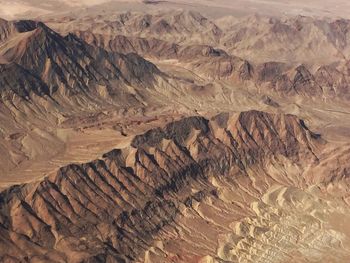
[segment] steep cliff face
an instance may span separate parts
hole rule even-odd
[[[83,164],[74,164],[61,168],[57,173],[38,182],[9,188],[1,193],[0,228],[2,233],[0,241],[0,249],[3,261],[27,260],[31,262],[39,261],[76,262],[124,262],[135,261],[151,247],[155,239],[170,227],[176,227],[177,223],[183,216],[183,208],[201,200],[209,191],[214,196],[218,194],[211,182],[225,178],[235,187],[242,176],[248,178],[249,170],[264,166],[267,161],[282,158],[293,160],[301,165],[306,161],[311,164],[317,161],[316,152],[322,148],[323,143],[321,139],[307,129],[301,120],[292,115],[274,115],[261,112],[251,111],[234,115],[222,114],[210,120],[199,117],[190,117],[147,132],[135,137],[130,147],[106,153],[102,159]],[[193,195],[194,188],[197,194]]]

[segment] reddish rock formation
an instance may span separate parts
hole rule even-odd
[[[292,115],[276,115],[254,111],[234,115],[222,114],[209,121],[200,117],[190,117],[147,132],[134,138],[131,147],[106,153],[102,159],[79,165],[72,164],[62,168],[55,174],[36,183],[14,186],[2,192],[0,198],[0,252],[2,261],[11,260],[45,261],[94,262],[128,262],[137,259],[143,251],[151,245],[154,236],[167,226],[175,223],[181,203],[188,203],[192,185],[202,185],[204,191],[209,176],[234,178],[240,174],[244,175],[249,167],[264,165],[264,161],[281,155],[301,164],[306,158],[311,163],[317,160],[314,152],[322,145],[322,141],[305,127],[302,121]],[[200,197],[194,197],[200,202]]]

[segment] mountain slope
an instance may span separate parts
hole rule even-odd
[[[71,16],[48,18],[47,23],[63,34],[76,31],[88,31],[94,34],[102,34],[111,36],[122,35],[130,37],[155,38],[161,40],[183,45],[209,45],[226,50],[230,55],[234,55],[253,62],[258,63],[273,61],[288,63],[294,65],[302,63],[306,64],[311,62],[318,65],[327,64],[346,60],[349,54],[349,27],[350,23],[348,19],[322,18],[317,18],[303,16],[273,17],[258,15],[252,15],[245,17],[224,17],[214,20],[192,11],[163,11],[146,14],[134,12],[122,12],[115,15],[107,12],[104,16],[87,15],[83,16]]]
[[[213,80],[218,79],[230,80],[235,84],[249,80],[258,87],[262,87],[266,90],[272,90],[282,95],[299,95],[309,97],[336,97],[348,100],[349,96],[348,82],[350,83],[347,64],[342,63],[321,66],[312,72],[310,67],[302,64],[295,67],[281,62],[252,63],[235,56],[230,55],[223,50],[206,45],[181,45],[157,39],[150,39],[135,37],[129,37],[120,35],[113,37],[109,35],[95,34],[88,31],[76,31],[77,35],[93,46],[102,47],[107,50],[127,54],[131,52],[135,52],[142,56],[148,57],[156,63],[164,63],[163,60],[168,60],[186,68],[202,76]]]
[[[151,103],[156,106],[162,103],[160,98],[154,96],[155,89],[166,87],[165,75],[153,64],[135,54],[122,54],[114,52],[108,52],[101,48],[91,46],[72,34],[63,37],[40,22],[28,21],[21,21],[11,22],[3,21],[8,36],[0,46],[0,56],[2,60],[0,64],[0,96],[1,110],[0,119],[2,124],[0,138],[1,165],[0,170],[7,175],[10,171],[23,162],[46,157],[61,151],[64,144],[56,132],[57,127],[63,119],[77,116],[91,114],[108,109],[142,107],[147,103]],[[48,142],[47,148],[43,147]]]
[[[2,260],[20,259],[79,262],[83,260],[90,262],[108,261],[113,262],[128,262],[138,259],[151,245],[156,236],[181,217],[183,206],[193,204],[191,188],[198,188],[198,200],[202,199],[201,191],[211,191],[215,194],[215,187],[210,183],[214,178],[232,180],[232,187],[252,169],[258,169],[268,160],[286,158],[293,160],[301,165],[306,160],[312,163],[317,161],[315,153],[322,148],[322,141],[305,127],[303,123],[294,116],[274,115],[253,111],[234,115],[223,114],[210,121],[200,117],[191,117],[169,124],[165,127],[151,130],[143,135],[135,137],[130,148],[115,150],[104,155],[103,159],[80,165],[73,164],[62,168],[55,174],[37,183],[13,187],[1,193],[1,225],[2,237],[0,244]]]
[[[300,17],[285,19],[254,17],[213,21],[195,12],[170,11],[149,14],[104,12],[105,15],[49,18],[50,22],[62,35],[41,22],[29,21],[0,21],[0,174],[0,242],[0,262],[137,262],[154,263],[187,262],[214,263],[234,262],[289,263],[331,262],[348,263],[350,247],[349,144],[349,64],[346,58],[348,21],[322,20]],[[309,130],[306,125],[322,132],[322,136]]]
[[[217,43],[222,34],[221,30],[209,19],[197,12],[191,11],[180,11],[166,11],[154,12],[149,14],[133,12],[118,13],[115,15],[108,15],[108,18],[100,16],[96,17],[87,17],[66,23],[60,25],[60,18],[47,21],[52,27],[56,28],[62,32],[72,32],[76,30],[91,31],[94,33],[102,33],[112,35],[131,35],[140,37],[155,38],[162,36],[162,40],[180,43],[185,42],[188,44],[202,44],[204,39],[213,43]]]
[[[115,79],[123,79],[130,82],[144,76],[132,74],[143,74],[146,70],[150,70],[149,75],[159,73],[156,68],[149,63],[144,62],[142,58],[135,56],[127,56],[116,54],[109,54],[104,50],[97,48],[94,49],[73,35],[69,35],[64,38],[41,23],[37,23],[36,29],[21,34],[27,34],[18,41],[18,42],[2,48],[1,52],[4,58],[9,62],[14,62],[26,68],[39,77],[50,87],[52,93],[62,86],[66,89],[79,90],[79,89],[86,90],[89,82],[100,82]],[[132,73],[135,63],[143,67],[142,71]]]

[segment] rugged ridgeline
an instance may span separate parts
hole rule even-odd
[[[350,94],[348,88],[350,81],[348,73],[349,69],[348,63],[343,63],[330,65],[320,66],[312,73],[310,68],[302,64],[296,67],[282,62],[253,63],[235,56],[229,54],[222,49],[217,49],[209,45],[183,45],[154,38],[148,38],[130,37],[121,35],[95,34],[90,31],[77,31],[74,33],[90,44],[97,47],[102,47],[107,50],[128,54],[127,53],[134,52],[157,61],[168,60],[173,60],[196,73],[212,80],[228,80],[234,83],[252,83],[257,87],[263,88],[266,92],[273,91],[281,95],[298,95],[312,97],[320,97],[349,99]]]
[[[108,50],[128,54],[126,53],[134,52],[148,58],[159,60],[176,60],[184,65],[188,68],[197,73],[213,80],[222,79],[227,79],[239,81],[242,80],[248,80],[252,78],[252,67],[247,61],[235,56],[231,56],[221,49],[216,49],[209,45],[180,45],[173,42],[169,42],[153,38],[149,38],[129,37],[121,35],[112,35],[94,34],[88,31],[76,31],[75,34],[93,46],[102,47]]]
[[[123,53],[136,52],[141,55],[162,60],[167,59],[177,59],[181,64],[199,74],[213,79],[250,80],[257,86],[276,91],[282,94],[335,98],[349,98],[349,65],[347,59],[349,52],[348,47],[350,22],[344,19],[340,20],[315,19],[301,16],[283,19],[254,16],[239,19],[230,17],[222,18],[216,21],[211,20],[196,12],[177,11],[179,12],[160,12],[152,14],[132,13],[124,13],[105,16],[74,18],[54,18],[47,23],[65,34],[69,32],[74,32],[92,45]]]
[[[128,12],[122,13],[115,13],[107,17],[100,15],[96,17],[84,17],[77,19],[66,17],[49,19],[48,23],[62,32],[72,32],[78,30],[88,31],[92,30],[93,33],[105,33],[111,35],[132,35],[140,37],[152,38],[158,38],[162,35],[161,39],[171,42],[186,42],[192,44],[203,44],[204,39],[211,43],[218,43],[223,33],[214,22],[197,12],[185,11],[166,11],[153,14]]]
[[[122,35],[147,38],[153,38],[185,45],[204,44],[219,47],[234,55],[257,62],[265,62],[269,61],[307,63],[314,62],[329,64],[348,57],[349,51],[349,34],[350,22],[346,19],[320,19],[301,16],[282,18],[274,18],[256,15],[241,18],[233,17],[225,17],[215,20],[206,17],[199,13],[191,11],[162,11],[151,13],[144,13],[128,12],[116,14],[115,13],[95,16],[72,17],[68,16],[62,18],[58,17],[50,19],[48,23],[62,32],[72,32],[78,30],[91,32],[96,34],[117,35]]]
[[[15,77],[9,73],[29,71],[22,76],[29,82],[33,82],[32,77],[38,78],[37,82],[43,82],[39,85],[46,85],[47,89],[40,89],[45,95],[52,96],[59,89],[63,92],[71,92],[76,93],[79,91],[88,93],[96,84],[106,85],[113,80],[120,80],[121,84],[151,86],[154,75],[160,73],[155,66],[134,54],[124,55],[116,53],[110,53],[100,48],[93,48],[72,34],[63,37],[52,30],[42,23],[31,21],[21,21],[15,22],[4,31],[10,33],[4,34],[4,43],[0,50],[1,57],[7,66],[2,66],[2,79],[6,82],[16,82],[8,78]],[[8,89],[18,93],[18,90],[24,88],[2,85],[2,89]],[[10,28],[20,27],[21,30],[16,30]],[[18,86],[22,86],[21,85],[23,81],[19,81]],[[39,92],[35,88],[33,92]],[[6,23],[11,25],[11,21]]]
[[[0,121],[0,129],[0,172],[4,174],[26,160],[31,161],[41,154],[49,161],[59,147],[68,146],[57,139],[65,140],[70,133],[83,137],[87,126],[92,125],[90,141],[109,133],[124,146],[136,131],[124,133],[123,122],[136,124],[128,126],[128,132],[150,120],[157,120],[164,107],[169,108],[183,115],[202,112],[211,116],[215,112],[259,108],[300,113],[315,126],[339,130],[342,146],[327,143],[318,135],[310,131],[297,116],[250,111],[234,114],[221,114],[209,120],[202,117],[188,117],[134,137],[129,147],[110,151],[97,160],[81,164],[70,164],[44,178],[42,172],[29,178],[43,178],[7,188],[0,195],[0,262],[145,262],[149,263],[186,262],[228,262],[271,263],[298,262],[347,263],[350,256],[349,211],[349,146],[342,141],[348,131],[346,107],[337,100],[322,102],[324,98],[349,99],[349,65],[345,58],[339,59],[339,54],[346,53],[347,21],[330,22],[297,18],[285,21],[255,17],[241,22],[229,19],[214,22],[195,12],[171,12],[164,14],[118,14],[111,18],[102,16],[78,19],[51,20],[49,24],[65,34],[57,33],[39,21],[0,21]],[[320,66],[316,60],[299,66],[300,58],[333,47],[340,52],[330,57],[325,66]],[[275,62],[266,62],[258,57],[248,63],[249,54],[261,54],[267,51],[276,55],[289,54]],[[293,52],[298,63],[285,63]],[[236,50],[249,50],[242,60]],[[132,116],[139,110],[139,118],[128,119],[129,108]],[[316,41],[302,40],[312,32]],[[305,45],[313,48],[300,54],[299,46],[305,50]],[[291,53],[281,50],[288,43]],[[306,100],[310,101],[310,108],[303,105]],[[154,111],[154,115],[145,114],[146,110]],[[150,58],[154,64],[141,57]],[[271,39],[278,39],[273,46]],[[146,128],[155,124],[145,123]]]
[[[184,262],[195,262],[206,255],[223,260],[234,260],[235,256],[229,252],[221,252],[216,243],[219,234],[228,233],[227,220],[233,221],[253,213],[248,203],[257,200],[273,183],[304,188],[310,183],[298,173],[292,174],[276,173],[272,168],[282,171],[284,166],[300,167],[317,165],[319,152],[325,144],[319,136],[309,131],[301,120],[291,115],[277,115],[254,111],[231,115],[221,114],[211,120],[200,117],[190,117],[169,124],[162,128],[157,128],[135,137],[130,147],[106,153],[102,159],[83,164],[72,164],[62,168],[55,174],[36,183],[14,186],[2,192],[0,196],[0,252],[2,262],[28,261],[33,262],[126,262],[137,261],[144,257],[151,262],[171,262],[173,256]],[[222,213],[211,211],[207,216],[197,209],[202,200],[205,207],[209,197]],[[201,237],[196,232],[190,239],[191,225],[197,220],[197,224],[208,226],[207,238]],[[156,241],[182,240],[182,246],[152,248]],[[259,233],[246,244],[246,249],[258,242]],[[246,258],[243,248],[236,256],[236,260]],[[237,201],[228,192],[237,192]],[[207,221],[206,216],[214,217]],[[300,256],[302,261],[308,258]]]
[[[64,116],[77,115],[81,112],[92,112],[101,111],[109,107],[121,108],[126,107],[142,107],[148,103],[154,106],[160,104],[160,97],[156,98],[150,94],[161,82],[163,88],[165,75],[159,71],[157,67],[136,54],[122,54],[114,52],[108,52],[101,48],[92,46],[72,34],[63,37],[40,22],[30,21],[9,21],[1,20],[0,27],[0,122],[7,125],[2,125],[0,131],[0,171],[6,173],[24,160],[30,160],[35,156],[46,156],[57,149],[60,142],[50,132]],[[23,142],[24,138],[30,142]]]
[[[154,33],[153,24],[164,25],[157,21],[167,14],[158,14],[157,18],[149,14],[144,21],[141,14],[118,14],[115,19],[120,27],[105,26],[109,19],[104,22],[97,18],[92,18],[99,25],[95,31],[89,28],[91,20],[70,20],[63,23],[74,32],[62,36],[41,22],[31,21],[1,21],[0,71],[1,123],[7,123],[0,131],[0,172],[8,171],[24,161],[40,155],[47,156],[53,149],[41,153],[48,141],[57,149],[56,135],[51,133],[68,116],[93,113],[113,108],[121,111],[133,108],[141,109],[148,108],[157,109],[175,104],[177,108],[194,111],[203,105],[211,102],[211,98],[215,97],[215,101],[222,97],[226,104],[232,102],[233,94],[229,88],[225,91],[216,85],[218,80],[228,80],[230,85],[241,87],[243,94],[250,87],[257,89],[261,95],[267,94],[263,102],[274,107],[279,104],[269,100],[270,93],[276,93],[289,99],[294,95],[318,99],[339,98],[346,101],[349,97],[349,83],[348,64],[344,62],[321,67],[315,71],[304,65],[298,67],[279,62],[253,63],[232,55],[225,47],[208,40],[221,37],[223,30],[217,30],[215,23],[198,14],[190,12],[174,13],[174,17],[165,19],[171,28],[169,32],[174,38],[157,39],[164,34]],[[156,63],[164,63],[168,65],[178,65],[194,74],[189,78],[180,74],[165,71],[168,75],[162,72],[153,64],[141,57],[149,58]],[[189,38],[196,40],[207,39],[211,45],[198,42],[188,43],[182,40]],[[59,27],[63,21],[49,24],[66,31]],[[197,38],[191,38],[193,32],[197,32]],[[196,76],[201,76],[201,81],[195,81]],[[139,29],[133,32],[133,24]],[[76,31],[78,25],[82,31]]]

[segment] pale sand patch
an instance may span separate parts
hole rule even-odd
[[[37,15],[42,15],[50,13],[48,12],[50,11],[31,5],[30,3],[18,2],[6,0],[0,0],[0,7],[1,5],[0,12],[0,17],[5,19],[12,20],[17,18],[17,17],[29,12],[35,13]]]
[[[319,197],[313,187],[304,191],[297,188],[277,185],[270,188],[263,196],[260,201],[252,202],[251,207],[255,215],[232,224],[233,233],[220,235],[218,242],[218,255],[221,259],[236,262],[276,263],[283,262],[346,262],[350,255],[349,244],[349,231],[343,231],[350,228],[349,217],[349,209],[341,200],[323,199]]]

